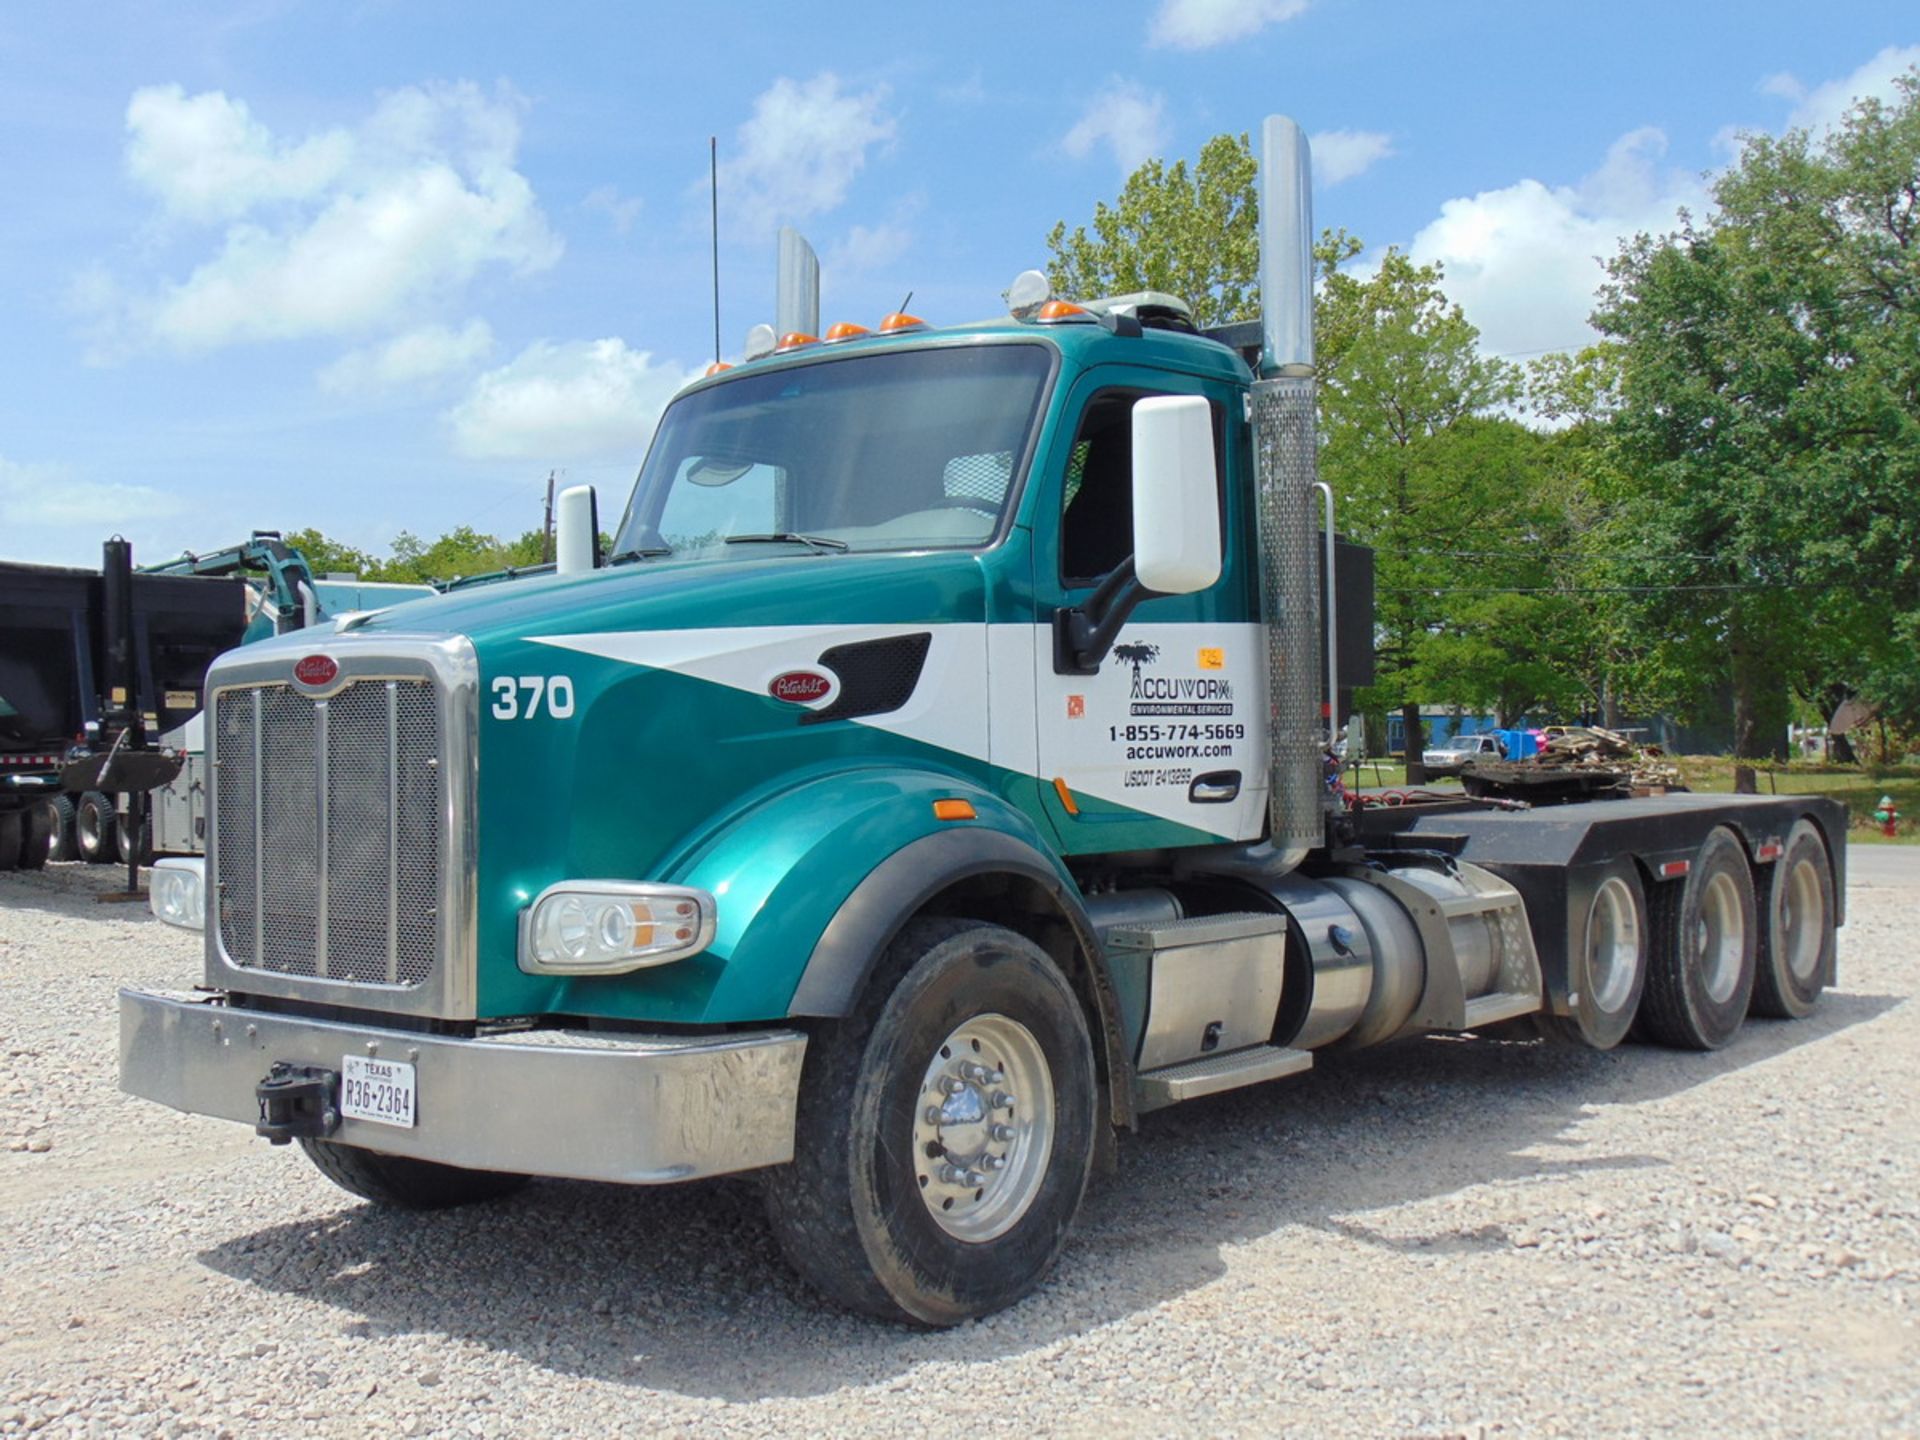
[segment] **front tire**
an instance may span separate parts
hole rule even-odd
[[[1008,929],[971,920],[927,919],[909,924],[882,958],[859,1012],[820,1031],[810,1043],[798,1106],[794,1163],[767,1175],[769,1220],[792,1265],[812,1284],[843,1306],[890,1321],[944,1327],[1006,1308],[1037,1288],[1062,1252],[1089,1177],[1097,1113],[1093,1051],[1083,1011],[1065,977],[1040,947]]]
[[[1815,1009],[1834,958],[1836,909],[1833,870],[1825,842],[1816,826],[1804,818],[1796,822],[1769,877],[1768,900],[1751,1008],[1754,1015],[1786,1019],[1803,1019]]]
[[[353,1194],[374,1203],[409,1210],[435,1210],[495,1199],[515,1192],[526,1184],[528,1177],[512,1173],[473,1170],[361,1149],[331,1141],[302,1137],[299,1143],[310,1160],[327,1179]]]
[[[1746,1015],[1754,986],[1759,925],[1752,875],[1743,846],[1731,830],[1717,826],[1706,838],[1684,881],[1658,886],[1651,908],[1654,947],[1639,1019],[1650,1039],[1679,1048],[1713,1051],[1732,1041]]]

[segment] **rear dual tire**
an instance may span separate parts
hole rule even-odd
[[[113,864],[118,858],[118,818],[110,798],[101,792],[94,791],[83,794],[75,809],[75,847],[77,858],[91,864]]]
[[[1803,1019],[1814,1010],[1834,962],[1836,899],[1831,859],[1819,829],[1805,818],[1795,824],[1768,876],[1767,923],[1762,936],[1750,1013],[1770,1018]]]
[[[1657,886],[1649,907],[1653,942],[1646,985],[1638,1020],[1648,1039],[1679,1048],[1713,1051],[1731,1042],[1745,1019],[1754,990],[1760,927],[1752,870],[1741,842],[1729,828],[1715,827],[1696,854],[1684,880]]]

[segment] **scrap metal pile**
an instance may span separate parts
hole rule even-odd
[[[1537,803],[1664,793],[1685,789],[1681,773],[1658,746],[1640,744],[1620,733],[1597,727],[1561,727],[1549,733],[1539,754],[1517,761],[1479,759],[1469,763],[1462,772],[1463,787],[1470,796],[1516,799]]]

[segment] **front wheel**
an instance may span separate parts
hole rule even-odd
[[[896,1322],[948,1326],[1010,1306],[1039,1285],[1062,1251],[1088,1181],[1097,1113],[1093,1051],[1084,1015],[1068,981],[1041,948],[1011,930],[971,920],[933,919],[910,923],[883,957],[860,1012],[820,1032],[811,1043],[798,1107],[794,1163],[767,1174],[769,1219],[791,1263],[809,1282],[847,1307]]]

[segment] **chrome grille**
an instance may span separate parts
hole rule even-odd
[[[357,680],[324,699],[313,699],[282,683],[223,689],[214,701],[214,842],[212,862],[221,946],[229,962],[238,968],[357,985],[419,986],[431,976],[442,946],[441,867],[445,777],[438,698],[432,682],[419,678]]]

